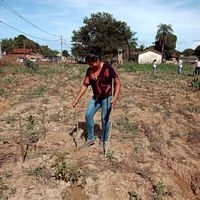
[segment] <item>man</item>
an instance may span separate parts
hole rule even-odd
[[[182,72],[183,62],[181,58],[179,58],[177,63],[178,65],[178,74],[180,74],[181,76]]]
[[[196,73],[198,77],[200,74],[200,56],[196,61]]]
[[[152,64],[153,70],[153,74],[157,73],[156,72],[157,62],[156,64],[156,59],[154,59]]]
[[[99,56],[94,54],[89,54],[85,59],[89,66],[87,71],[82,85],[75,100],[74,100],[72,104],[74,108],[77,105],[82,96],[83,96],[89,85],[91,85],[93,92],[93,96],[90,100],[88,104],[86,109],[85,116],[87,132],[87,140],[85,144],[80,148],[88,147],[95,143],[94,124],[94,116],[97,111],[102,107],[101,115],[102,127],[102,131],[100,139],[100,143],[99,146],[103,148],[105,144],[108,139],[109,130],[110,126],[109,120],[111,108],[116,102],[119,94],[120,88],[120,82],[118,74],[115,71],[112,66],[108,64],[101,61]],[[114,94],[112,97],[112,79],[114,79]]]

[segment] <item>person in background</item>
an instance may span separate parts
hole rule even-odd
[[[156,59],[154,59],[152,64],[153,74],[157,73],[156,72],[157,62],[156,64]]]
[[[109,130],[110,126],[109,119],[112,106],[116,103],[120,90],[120,83],[119,76],[111,65],[107,63],[101,61],[99,56],[95,54],[89,54],[85,59],[89,66],[86,73],[83,83],[79,91],[77,96],[72,104],[74,108],[77,104],[86,91],[89,85],[91,85],[93,92],[93,96],[89,101],[85,112],[85,116],[87,133],[87,139],[86,143],[81,146],[81,148],[88,147],[95,143],[94,125],[94,116],[97,111],[101,108],[101,113],[102,131],[100,139],[99,147],[104,148],[105,144],[108,139]],[[112,81],[114,78],[114,93],[112,98]]]
[[[177,61],[177,66],[178,74],[181,75],[182,73],[183,62],[181,58],[180,57]]]
[[[200,76],[200,56],[196,61],[196,63],[195,74],[198,76]]]

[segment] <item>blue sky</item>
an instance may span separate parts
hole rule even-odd
[[[83,22],[84,17],[90,17],[91,13],[102,12],[107,12],[113,15],[115,19],[126,22],[133,32],[137,32],[136,36],[138,39],[138,45],[144,44],[145,46],[149,46],[154,42],[156,33],[158,28],[157,27],[160,23],[171,24],[175,34],[177,37],[177,50],[182,51],[187,48],[197,48],[195,47],[200,44],[200,0],[116,0],[42,0],[0,0],[0,20],[22,31],[31,35],[46,40],[41,40],[27,36],[29,38],[41,44],[46,45],[55,50],[60,50],[60,35],[62,35],[64,39],[63,49],[70,50],[70,43],[73,30],[79,30],[80,27],[84,25]],[[13,38],[21,33],[9,27],[4,24],[0,23],[0,39]],[[15,10],[18,14],[43,30],[49,33],[43,32],[32,26],[5,8],[5,3]],[[59,36],[54,36],[48,33],[57,35]]]

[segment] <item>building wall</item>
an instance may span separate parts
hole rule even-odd
[[[139,54],[138,59],[138,64],[152,63],[155,58],[157,60],[157,64],[160,64],[162,61],[162,55],[158,54],[157,53],[152,51],[149,51],[141,54]]]

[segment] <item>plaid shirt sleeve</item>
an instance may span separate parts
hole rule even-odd
[[[111,78],[115,79],[115,80],[119,79],[119,75],[118,74],[111,65],[110,67],[110,72]]]
[[[88,86],[90,85],[89,73],[89,69],[88,69],[85,76],[83,83],[83,85]]]

